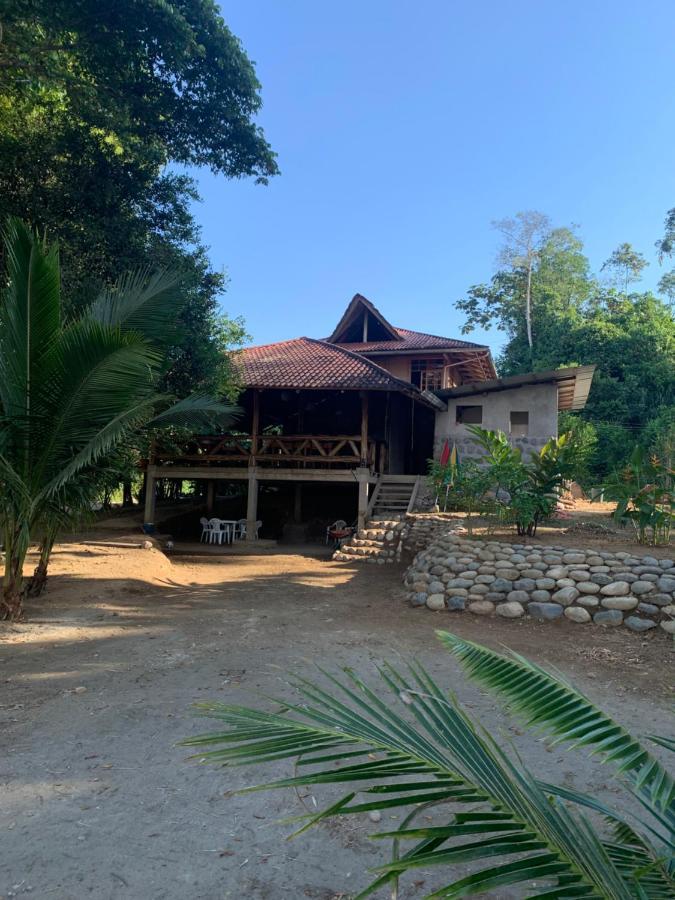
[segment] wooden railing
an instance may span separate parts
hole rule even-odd
[[[197,437],[181,448],[167,448],[155,447],[151,461],[159,466],[174,465],[188,466],[233,465],[252,465],[282,468],[302,468],[357,467],[362,463],[360,435],[256,435],[229,434]],[[365,462],[373,472],[384,464],[385,445],[369,440]]]

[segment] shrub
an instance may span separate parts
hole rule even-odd
[[[675,513],[675,501],[673,487],[675,471],[657,456],[638,446],[634,449],[627,466],[613,476],[604,487],[607,499],[618,501],[614,516],[622,524],[630,523],[635,530],[638,542],[642,544],[668,544]]]

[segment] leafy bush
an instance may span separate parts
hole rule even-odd
[[[398,827],[373,834],[372,839],[392,841],[391,861],[375,869],[376,877],[354,900],[359,900],[388,887],[396,898],[401,875],[434,867],[445,885],[425,897],[500,896],[502,887],[516,886],[531,896],[554,898],[669,898],[675,896],[673,876],[675,789],[672,774],[639,741],[567,683],[520,657],[503,655],[441,631],[438,636],[471,678],[498,696],[507,709],[551,739],[590,750],[594,759],[614,766],[635,812],[628,817],[589,794],[538,780],[501,739],[495,739],[417,663],[402,673],[386,663],[379,671],[382,691],[376,692],[350,669],[342,680],[325,673],[327,686],[299,678],[293,681],[301,697],[296,704],[279,700],[278,712],[214,703],[197,704],[203,714],[219,721],[219,731],[189,738],[183,744],[197,748],[200,760],[230,766],[295,759],[295,775],[245,790],[350,784],[347,794],[318,811],[301,816],[298,834],[327,818],[404,810]],[[650,738],[669,751],[675,749],[672,739]],[[585,814],[588,809],[601,816],[596,827]],[[470,874],[456,872],[455,865],[470,863]]]
[[[613,476],[605,486],[605,497],[618,502],[614,516],[619,522],[631,524],[635,530],[639,544],[668,544],[675,515],[675,495],[673,490],[675,470],[657,456],[638,446],[634,449],[627,466]]]

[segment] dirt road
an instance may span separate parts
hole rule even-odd
[[[433,629],[441,627],[497,647],[502,642],[542,663],[555,666],[637,733],[665,730],[672,645],[664,635],[640,636],[558,622],[539,626],[528,621],[478,620],[467,614],[432,614],[403,605],[398,568],[333,563],[323,554],[261,547],[253,554],[167,560],[159,551],[119,550],[73,543],[59,547],[48,594],[29,613],[29,623],[3,629],[1,659],[0,738],[2,742],[0,821],[3,837],[0,865],[0,897],[189,900],[346,897],[368,881],[364,871],[384,859],[385,848],[367,839],[370,832],[383,828],[367,820],[322,825],[290,843],[283,840],[289,829],[277,820],[304,812],[300,799],[291,791],[230,797],[233,789],[291,771],[286,762],[263,769],[224,770],[188,762],[177,740],[208,728],[210,723],[194,718],[191,703],[208,698],[256,704],[256,690],[289,697],[285,671],[310,672],[315,661],[332,668],[349,665],[368,675],[382,658],[418,657],[441,682],[453,688],[485,727],[510,739],[538,774],[581,788],[591,786],[599,797],[616,798],[609,770],[560,748],[551,751],[513,722],[501,718],[496,701],[464,683],[457,667],[437,645]],[[420,897],[430,890],[436,876],[423,871],[404,886],[402,898]]]

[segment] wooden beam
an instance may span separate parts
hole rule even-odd
[[[154,524],[156,496],[156,471],[154,466],[149,465],[146,472],[145,487],[144,525]]]
[[[257,390],[253,390],[252,399],[252,417],[251,440],[251,457],[250,464],[255,466],[255,461],[258,449],[258,441],[260,418],[260,392]]]
[[[255,539],[256,524],[257,518],[258,492],[258,481],[256,477],[256,471],[253,467],[248,470],[248,482],[246,526],[246,540],[251,541]]]
[[[361,466],[368,466],[368,429],[369,409],[368,396],[367,392],[361,392],[361,431],[360,446]]]
[[[209,513],[213,512],[214,507],[215,493],[215,481],[210,479],[207,483],[206,508]]]

